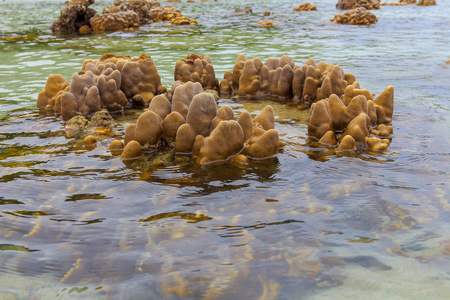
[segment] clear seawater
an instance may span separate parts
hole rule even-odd
[[[81,36],[54,36],[49,28],[64,5],[64,1],[35,1],[7,0],[0,3],[0,299],[375,299],[450,299],[450,293],[450,161],[449,157],[450,135],[450,64],[445,63],[450,56],[450,1],[437,0],[438,5],[430,7],[387,7],[374,11],[379,21],[371,26],[338,25],[328,21],[339,11],[335,9],[336,0],[311,1],[319,8],[317,12],[292,12],[301,2],[283,1],[227,1],[169,4],[180,8],[185,15],[199,21],[199,26],[173,27],[160,23],[143,26],[137,31]],[[387,152],[322,157],[307,144],[307,113],[274,102],[219,100],[218,105],[228,104],[238,111],[244,109],[256,115],[268,102],[275,107],[277,129],[285,145],[275,159],[253,162],[246,168],[224,165],[205,168],[190,164],[143,168],[128,167],[108,152],[108,138],[91,151],[84,149],[78,140],[66,136],[63,123],[56,118],[38,116],[35,101],[50,74],[60,73],[69,80],[87,58],[97,58],[107,52],[135,56],[145,53],[151,55],[166,86],[172,85],[175,61],[191,53],[210,56],[219,79],[232,68],[239,53],[264,59],[288,54],[301,66],[309,57],[342,66],[345,72],[354,73],[362,87],[379,94],[391,83],[395,88],[394,134]],[[117,133],[120,137],[138,112],[117,119]],[[258,28],[257,21],[271,18],[279,23],[274,28]],[[99,11],[112,1],[97,1],[93,8]],[[234,14],[234,9],[252,8],[252,14]],[[272,11],[271,17],[263,17],[264,11]]]

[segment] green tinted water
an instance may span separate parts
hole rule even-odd
[[[445,64],[450,40],[449,3],[440,0],[437,7],[385,7],[375,12],[380,22],[367,28],[337,25],[327,21],[337,13],[334,0],[319,1],[317,12],[292,12],[293,4],[289,1],[238,1],[172,4],[201,25],[192,27],[172,27],[161,23],[141,27],[139,31],[83,36],[54,36],[48,28],[59,13],[64,1],[7,1],[0,5],[0,299],[65,298],[160,299],[340,299],[357,298],[380,299],[446,299],[450,295],[449,156],[449,93],[450,66]],[[86,58],[96,58],[107,52],[136,56],[142,53],[151,55],[166,86],[172,85],[175,61],[191,53],[210,55],[218,78],[232,68],[239,53],[264,59],[288,54],[301,66],[309,57],[342,66],[346,72],[355,74],[362,87],[379,94],[389,84],[395,85],[394,137],[387,152],[323,157],[307,145],[306,113],[275,103],[276,127],[286,145],[275,159],[251,163],[247,169],[227,165],[203,168],[188,163],[156,168],[129,168],[106,150],[112,137],[107,137],[93,151],[87,151],[77,139],[67,137],[62,123],[52,117],[40,117],[35,110],[36,97],[50,74],[59,73],[70,79]],[[238,111],[244,109],[257,114],[268,103],[220,99],[219,105],[228,104]],[[124,117],[117,117],[117,136],[123,136],[124,129],[139,112],[130,110]],[[279,22],[275,28],[256,27],[266,9],[275,13],[270,18]],[[232,14],[237,8],[253,8],[253,14]],[[94,7],[98,12],[111,1],[97,1]]]

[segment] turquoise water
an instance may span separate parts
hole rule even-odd
[[[444,62],[450,57],[450,3],[442,0],[434,7],[385,7],[375,12],[379,21],[376,25],[358,27],[339,25],[327,21],[337,13],[334,0],[317,1],[318,12],[292,12],[292,1],[226,1],[172,4],[201,25],[190,27],[173,27],[160,23],[143,26],[139,31],[83,36],[54,36],[48,28],[58,15],[64,1],[6,1],[0,3],[0,299],[100,298],[126,299],[446,299],[450,297],[450,262],[449,143],[450,66]],[[130,168],[108,153],[109,137],[92,151],[86,151],[76,139],[67,137],[62,123],[55,118],[39,116],[35,107],[37,97],[50,74],[60,73],[68,79],[80,69],[84,59],[98,57],[107,52],[135,56],[145,53],[151,55],[166,86],[172,85],[175,62],[191,53],[211,56],[217,77],[221,80],[224,72],[232,69],[238,54],[264,59],[288,54],[301,66],[309,57],[342,66],[345,72],[354,73],[362,87],[379,94],[390,84],[395,86],[394,137],[386,153],[358,153],[347,156],[329,156],[323,159],[307,143],[307,111],[297,111],[271,101],[276,113],[276,127],[285,145],[275,159],[252,163],[247,169],[226,165],[204,168],[187,163],[157,168]],[[257,114],[268,102],[221,100],[217,103]],[[123,136],[124,129],[139,112],[130,110],[124,117],[118,117],[117,135]],[[258,28],[257,21],[271,18],[279,23],[274,28]],[[232,14],[237,8],[253,8],[253,14]],[[93,8],[98,11],[113,1],[97,1]],[[262,17],[266,9],[274,13],[271,17]]]

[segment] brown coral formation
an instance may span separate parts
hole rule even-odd
[[[187,17],[182,15],[180,10],[177,8],[170,6],[164,6],[166,7],[158,6],[154,6],[150,11],[150,13],[154,21],[168,21],[174,25],[198,25],[198,21],[190,19]]]
[[[342,14],[336,14],[334,18],[329,21],[335,22],[340,24],[361,25],[368,25],[376,23],[378,21],[376,16],[375,15],[364,8],[360,7],[361,8],[357,8],[349,10]]]
[[[294,7],[293,11],[317,11],[317,9],[315,5],[308,2],[301,4],[297,7]]]
[[[177,60],[175,67],[174,75],[175,81],[188,82],[188,81],[195,82],[201,82],[203,89],[209,89],[218,90],[218,79],[216,78],[214,69],[212,64],[211,59],[208,55],[204,56],[200,56],[195,54],[189,54],[186,58]]]
[[[81,28],[83,32],[87,31],[86,26],[90,28],[90,19],[98,12],[88,7],[95,2],[93,0],[71,0],[70,2],[66,2],[66,6],[61,10],[60,17],[52,24],[51,28],[52,32],[57,33],[68,33],[79,32]]]
[[[380,5],[389,6],[401,6],[413,4],[417,4],[417,0],[401,0],[398,2],[381,2]]]
[[[175,25],[198,25],[197,21],[188,18],[182,15],[179,9],[170,6],[162,7],[158,1],[154,0],[149,1],[145,0],[115,0],[113,6],[105,6],[103,10],[103,14],[99,14],[94,10],[87,7],[95,2],[92,0],[73,0],[65,4],[67,6],[61,10],[60,17],[55,21],[51,27],[53,32],[64,33],[71,33],[78,32],[84,34],[89,33],[92,31],[97,32],[121,30],[133,30],[141,25],[151,23],[154,21],[168,21]]]
[[[220,84],[219,89],[221,95],[235,95],[239,98],[275,98],[284,100],[288,100],[292,99],[299,104],[303,104],[309,107],[311,103],[327,98],[332,94],[336,94],[339,98],[343,94],[348,85],[358,84],[353,74],[345,73],[340,66],[321,62],[316,65],[315,61],[311,58],[301,67],[295,64],[292,58],[284,55],[279,59],[275,58],[268,58],[264,64],[258,57],[248,60],[242,53],[237,59],[232,72],[228,71],[224,74],[224,78]]]
[[[361,7],[366,9],[368,10],[375,9],[379,9],[380,7],[380,0],[339,0],[337,4],[336,3],[336,8],[339,9],[347,10]]]
[[[437,5],[436,2],[436,0],[418,0],[417,5],[420,6],[428,6]]]
[[[118,56],[107,54],[96,60],[89,59],[84,61],[81,72],[73,75],[71,85],[60,75],[49,75],[45,89],[38,95],[37,106],[40,110],[44,109],[52,111],[62,116],[65,121],[77,114],[90,117],[97,111],[104,109],[114,112],[123,110],[129,100],[137,104],[148,104],[155,95],[165,92],[165,87],[161,86],[160,77],[150,56],[143,54],[138,58],[132,59],[127,56]]]
[[[252,9],[237,9],[233,12],[236,13],[251,13],[253,12]]]
[[[133,30],[139,26],[140,21],[139,17],[135,12],[131,11],[120,11],[118,12],[101,14],[97,14],[89,20],[92,27],[92,31],[97,32],[109,31],[126,30]]]
[[[355,89],[353,86],[349,86],[341,97],[334,94],[313,104],[310,111],[308,123],[308,134],[315,139],[319,140],[319,144],[332,148],[339,141],[336,151],[349,150],[353,149],[357,146],[367,147],[372,150],[386,150],[390,142],[386,138],[390,136],[393,132],[392,126],[386,125],[392,121],[394,105],[394,91],[393,86],[389,86],[373,101],[371,94],[366,90]],[[383,139],[378,138],[380,135]]]
[[[103,14],[112,14],[120,12],[133,12],[137,14],[139,20],[139,24],[148,24],[153,22],[153,19],[149,11],[154,7],[161,7],[158,1],[134,0],[114,0],[114,6],[106,6],[103,11]]]
[[[276,21],[270,20],[266,20],[264,21],[259,21],[258,24],[259,27],[272,27],[276,25],[277,23]]]
[[[274,156],[278,153],[279,143],[278,133],[274,128],[274,116],[272,107],[268,106],[257,116],[253,120],[248,112],[244,111],[238,120],[234,120],[234,113],[230,106],[224,106],[218,109],[214,97],[211,93],[203,92],[200,83],[189,82],[176,88],[170,113],[163,119],[150,106],[149,110],[140,115],[137,123],[129,125],[126,131],[125,140],[126,145],[136,140],[143,149],[157,149],[161,143],[170,144],[166,140],[174,140],[174,153],[181,155],[191,155],[199,164],[206,164],[225,161],[240,154],[255,159],[262,159]],[[238,160],[242,161],[242,157]]]

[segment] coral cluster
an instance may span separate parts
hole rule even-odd
[[[258,24],[259,27],[272,27],[276,25],[277,23],[276,21],[270,20],[266,20],[264,21],[259,21]]]
[[[268,106],[257,116],[253,119],[247,111],[242,112],[238,120],[234,120],[234,112],[230,106],[222,106],[219,110],[212,94],[204,92],[200,83],[187,82],[178,86],[174,93],[172,103],[164,96],[156,96],[150,104],[149,109],[140,115],[136,124],[129,125],[126,130],[125,141],[125,148],[121,157],[128,159],[134,155],[142,153],[138,148],[151,149],[159,148],[161,143],[169,143],[166,141],[174,141],[174,154],[191,155],[199,164],[204,164],[225,161],[238,155],[260,159],[276,155],[279,147],[279,140],[278,133],[274,128],[274,115],[272,107]],[[239,157],[241,161],[246,159]]]
[[[128,56],[117,56],[110,54],[106,54],[97,60],[88,59],[84,61],[81,72],[73,75],[71,85],[60,75],[50,75],[44,90],[39,93],[36,106],[40,109],[52,110],[56,114],[67,120],[78,114],[89,118],[96,112],[104,108],[110,111],[121,111],[128,102],[128,99],[137,104],[148,104],[155,95],[165,92],[165,87],[161,85],[160,76],[150,56],[143,54],[138,58],[132,59]]]
[[[236,13],[251,13],[253,12],[252,9],[237,9],[233,12]]]
[[[342,14],[336,14],[334,18],[329,21],[331,21],[342,24],[361,25],[368,25],[376,23],[378,21],[376,16],[375,15],[364,8],[360,7],[361,8],[357,8],[349,10]]]
[[[92,31],[97,32],[107,31],[126,30],[131,30],[135,28],[139,27],[140,20],[138,14],[132,11],[123,11],[118,12],[101,14],[97,14],[89,20],[92,28]]]
[[[313,58],[308,59],[306,63],[301,67],[295,64],[292,58],[284,55],[279,59],[273,58],[268,58],[264,64],[258,57],[249,60],[242,54],[238,56],[232,72],[230,71],[225,72],[224,77],[220,84],[219,89],[221,95],[237,95],[238,98],[263,98],[267,97],[287,100],[292,99],[298,103],[304,104],[308,107],[315,101],[329,97],[333,93],[339,96],[343,95],[345,88],[355,82],[355,78],[353,74],[346,74],[340,66],[321,62],[317,66]]]
[[[154,7],[159,7],[160,5],[158,1],[152,0],[154,1],[138,0],[115,0],[113,6],[105,6],[104,11],[103,9],[103,14],[112,14],[120,12],[133,12],[137,14],[139,19],[139,24],[145,24],[152,23],[153,19],[149,11]]]
[[[417,4],[417,0],[401,0],[398,2],[381,2],[380,5],[395,6],[400,6],[413,4]]]
[[[437,5],[436,2],[436,0],[418,0],[417,5],[420,6],[428,6]]]
[[[180,10],[177,8],[170,6],[164,6],[166,7],[158,6],[154,6],[150,11],[151,16],[152,16],[154,21],[168,21],[174,25],[196,25],[199,23],[195,20],[190,19],[187,17],[182,15]]]
[[[280,145],[278,133],[275,129],[273,107],[267,106],[253,119],[247,111],[242,112],[237,120],[230,106],[217,107],[217,82],[209,56],[203,57],[193,54],[177,61],[174,74],[175,80],[170,93],[166,94],[157,70],[150,56],[143,54],[138,58],[120,55],[106,54],[98,59],[88,59],[84,61],[80,72],[73,75],[71,83],[67,82],[61,74],[50,75],[44,90],[39,93],[36,106],[42,111],[53,111],[67,122],[66,129],[71,132],[86,127],[87,119],[92,117],[91,124],[109,125],[112,119],[106,111],[122,111],[128,103],[145,104],[149,107],[139,117],[136,123],[126,127],[124,145],[115,140],[110,147],[112,153],[121,153],[122,159],[134,159],[141,156],[144,150],[157,153],[168,152],[192,156],[201,165],[230,159],[243,164],[250,158],[262,159],[276,155]],[[275,98],[281,100],[291,100],[311,107],[308,123],[308,135],[320,145],[330,148],[334,151],[353,150],[360,147],[376,150],[386,150],[393,130],[391,125],[394,106],[394,90],[391,85],[377,97],[365,89],[361,89],[353,74],[345,73],[340,66],[321,62],[317,64],[311,57],[302,67],[295,64],[292,58],[284,55],[280,58],[268,58],[264,63],[257,57],[250,60],[240,54],[232,71],[227,71],[219,87],[220,94],[249,99]],[[85,146],[95,144],[95,136],[86,138]]]
[[[94,10],[87,7],[94,3],[94,0],[71,0],[70,2],[66,2],[66,6],[61,10],[60,17],[52,24],[51,28],[52,32],[56,33],[69,33],[83,31],[90,30],[90,20],[97,12]]]
[[[217,90],[218,86],[218,79],[216,78],[214,69],[212,64],[211,59],[208,55],[204,56],[200,56],[195,54],[191,54],[186,57],[177,61],[175,66],[174,77],[176,81],[186,82],[190,81],[195,82],[201,82],[203,89],[210,89]]]
[[[317,9],[315,5],[308,2],[302,4],[297,7],[294,8],[293,11],[316,11]]]
[[[368,90],[360,89],[358,85],[349,85],[341,97],[332,94],[327,98],[319,101],[311,106],[308,123],[308,134],[315,139],[319,140],[319,144],[329,147],[333,147],[337,145],[336,151],[355,149],[357,145],[365,145],[372,150],[384,150],[388,147],[390,142],[386,139],[393,131],[391,126],[387,126],[392,120],[394,105],[394,90],[393,86],[389,86],[374,100]],[[369,136],[370,133],[376,136]]]
[[[95,2],[92,0],[73,0],[67,3],[60,16],[53,24],[51,28],[53,32],[66,33],[70,33],[77,32],[84,33],[121,30],[133,30],[140,25],[152,23],[154,21],[168,21],[175,25],[198,25],[197,21],[188,18],[182,15],[179,9],[170,6],[162,7],[158,1],[154,0],[116,0],[113,6],[105,6],[103,10],[103,14],[99,14],[94,10],[87,7]]]
[[[346,10],[351,9],[358,8],[362,7],[368,10],[375,9],[379,9],[380,7],[380,0],[339,0],[335,7],[338,9],[342,9]]]

